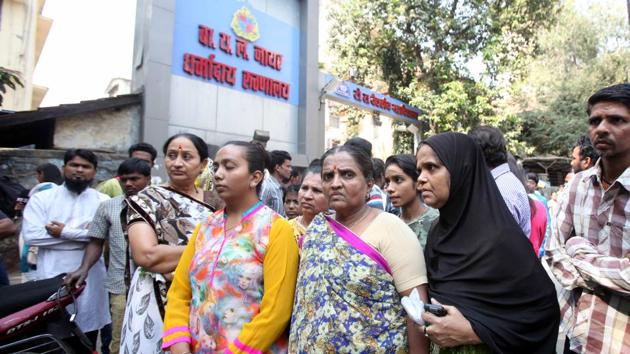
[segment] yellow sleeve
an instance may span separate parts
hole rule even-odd
[[[119,180],[116,178],[112,178],[102,182],[96,186],[96,190],[113,198],[120,195],[124,193],[120,184]]]
[[[266,351],[283,333],[291,318],[298,267],[298,248],[293,234],[293,230],[286,220],[279,218],[273,223],[270,234],[270,239],[263,263],[263,279],[264,283],[263,296],[259,312],[250,322],[245,324],[236,340],[230,344],[229,349],[232,353],[261,353]]]
[[[195,229],[180,259],[175,271],[173,280],[167,295],[167,304],[165,310],[163,340],[162,348],[167,351],[174,343],[185,342],[191,343],[191,336],[189,326],[189,311],[192,294],[191,290],[189,274],[189,267],[195,252],[195,243],[201,224],[198,224]]]

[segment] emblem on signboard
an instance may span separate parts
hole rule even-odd
[[[336,90],[335,93],[341,96],[349,98],[350,96],[349,88],[348,87],[345,83],[341,83]]]
[[[241,37],[251,42],[258,40],[260,38],[260,34],[257,20],[256,19],[247,7],[243,7],[234,13],[233,18],[231,23],[231,27],[234,32],[237,36]]]

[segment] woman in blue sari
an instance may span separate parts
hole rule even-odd
[[[322,186],[335,216],[327,216],[321,213],[315,217],[309,226],[303,244],[291,326],[289,353],[320,352],[385,353],[427,353],[428,341],[406,315],[400,303],[401,296],[406,296],[414,289],[418,290],[423,301],[426,301],[426,274],[422,249],[416,236],[398,217],[367,206],[366,202],[373,183],[371,157],[369,151],[348,144],[327,151],[322,158]]]

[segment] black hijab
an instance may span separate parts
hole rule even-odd
[[[440,210],[439,221],[429,234],[425,251],[429,281],[429,295],[443,304],[455,306],[468,319],[477,335],[489,348],[498,353],[554,353],[558,331],[560,315],[554,286],[537,258],[529,241],[524,235],[506,205],[486,164],[481,150],[469,136],[458,133],[444,133],[429,138],[424,143],[432,148],[450,173],[450,192],[448,201]]]

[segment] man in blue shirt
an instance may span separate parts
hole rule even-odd
[[[477,143],[482,149],[486,163],[509,210],[527,238],[530,238],[531,222],[531,212],[527,193],[523,184],[510,170],[507,161],[507,153],[506,142],[502,133],[499,129],[488,126],[480,126],[468,133]]]

